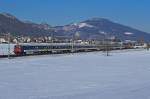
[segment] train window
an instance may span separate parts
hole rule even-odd
[[[38,46],[36,46],[36,49],[38,49]]]

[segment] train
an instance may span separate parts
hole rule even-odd
[[[14,46],[14,51],[15,55],[19,56],[28,55],[36,55],[45,54],[60,53],[66,53],[81,52],[94,51],[98,51],[108,49],[114,50],[117,49],[122,49],[122,46],[117,44],[109,46],[110,47],[103,45],[88,44],[72,43],[52,43],[46,44],[48,43],[42,44],[34,44],[30,43],[32,44],[18,44]]]

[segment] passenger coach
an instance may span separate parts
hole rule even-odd
[[[96,45],[83,44],[79,44],[63,43],[55,43],[53,44],[23,44],[15,45],[14,49],[14,53],[17,55],[34,55],[43,54],[58,53],[65,53],[69,52],[82,51],[98,50],[98,47],[94,46]]]

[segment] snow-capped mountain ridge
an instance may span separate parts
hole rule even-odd
[[[51,36],[51,34],[58,36],[71,36],[76,34],[74,33],[78,32],[80,35],[80,39],[103,39],[104,35],[105,35],[104,33],[107,33],[108,35],[115,36],[121,39],[122,40],[130,39],[131,40],[139,40],[140,38],[144,38],[146,42],[147,41],[150,41],[150,33],[148,33],[123,25],[109,20],[104,18],[93,18],[77,23],[70,24],[62,26],[52,26],[48,24],[41,24],[25,22],[18,19],[12,15],[7,13],[2,13],[4,14],[0,14],[0,35],[4,35],[1,33],[9,32],[14,34],[12,35],[16,35],[35,36]],[[103,33],[102,33],[99,31],[103,31]]]
[[[6,12],[0,14],[8,18],[15,19],[16,19],[16,17],[8,13],[4,13]]]
[[[87,27],[92,28],[93,26],[89,24],[85,23],[79,23],[78,26],[80,28]]]

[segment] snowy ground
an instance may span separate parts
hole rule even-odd
[[[15,58],[10,60],[6,59],[0,59],[0,99],[150,99],[150,51],[143,50],[145,51],[131,51],[127,52],[125,51],[121,52],[117,51],[110,54],[112,55],[108,57],[101,52],[83,53],[65,55],[59,55],[37,56],[25,57],[19,58]]]

